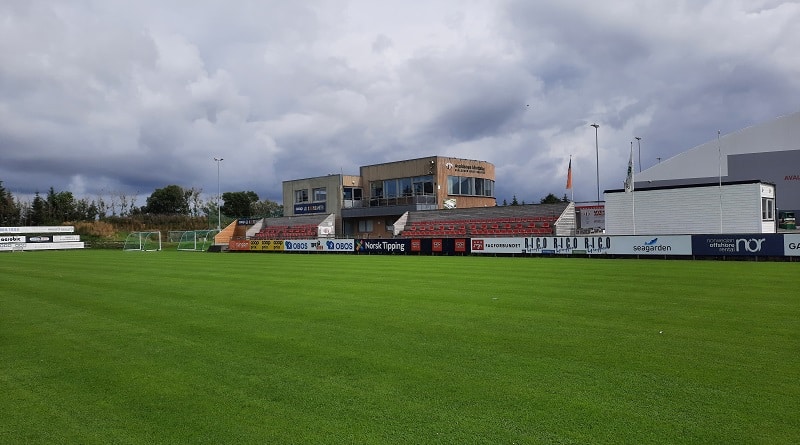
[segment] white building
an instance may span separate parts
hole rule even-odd
[[[605,191],[606,233],[610,235],[671,235],[737,233],[776,233],[775,208],[775,185],[757,181],[732,182],[640,188],[630,192],[622,190]]]
[[[800,111],[759,125],[748,127],[730,134],[726,134],[659,163],[635,175],[635,189],[653,187],[716,183],[720,181],[727,182],[750,181],[757,180],[775,185],[777,196],[776,207],[780,210],[800,211]]]

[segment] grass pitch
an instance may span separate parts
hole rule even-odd
[[[797,263],[709,262],[543,258],[431,257],[92,251],[0,253],[0,442],[37,444],[336,443],[577,443],[800,443],[800,308]]]

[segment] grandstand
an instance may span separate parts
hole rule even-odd
[[[563,202],[564,203],[512,206],[501,206],[438,210],[412,211],[405,212],[393,225],[393,236],[399,238],[472,237],[547,236],[570,236],[576,233],[575,203]],[[231,239],[268,240],[312,239],[333,237],[336,232],[334,214],[327,215],[309,215],[259,219],[245,224],[240,223],[234,231]]]
[[[573,203],[565,203],[442,210],[436,211],[411,211],[403,215],[394,225],[394,235],[402,237],[468,237],[472,236],[485,237],[526,236],[575,235],[575,209]]]
[[[304,239],[326,237],[330,237],[335,233],[334,228],[334,214],[328,215],[314,215],[294,216],[275,218],[265,218],[258,221],[251,227],[246,230],[246,239],[266,240],[269,239]]]

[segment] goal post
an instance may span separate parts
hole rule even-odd
[[[206,251],[214,242],[214,236],[219,232],[215,229],[211,229],[209,230],[195,230],[183,232],[177,246],[177,250],[182,251]]]
[[[123,250],[126,251],[160,251],[162,248],[162,240],[160,231],[143,231],[139,232],[132,232],[128,234],[124,243]]]

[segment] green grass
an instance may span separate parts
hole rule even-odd
[[[0,259],[0,443],[54,444],[249,443],[410,443],[473,444],[524,443],[594,444],[695,443],[800,443],[800,307],[797,263],[622,260],[540,258],[429,257],[93,251],[2,253]]]

